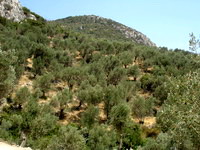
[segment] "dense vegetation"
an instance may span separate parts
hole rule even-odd
[[[27,20],[21,23],[14,23],[0,17],[0,98],[1,102],[0,111],[0,136],[3,140],[19,144],[23,141],[22,136],[26,136],[26,146],[30,146],[34,149],[49,150],[81,150],[86,149],[90,150],[123,149],[134,149],[157,150],[180,149],[196,150],[200,149],[198,139],[200,139],[200,123],[199,104],[200,87],[199,82],[200,76],[198,68],[200,67],[199,56],[194,54],[177,49],[173,51],[166,48],[149,47],[129,42],[118,41],[114,39],[93,38],[56,24],[47,24],[42,18],[37,21],[31,20]],[[145,127],[145,117],[152,116],[157,117],[157,123],[149,127]],[[23,85],[19,84],[24,76],[28,78],[30,82]],[[73,113],[79,113],[73,119]]]

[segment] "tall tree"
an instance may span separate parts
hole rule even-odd
[[[16,52],[14,51],[9,50],[7,51],[3,51],[0,49],[0,80],[0,99],[4,97],[8,97],[8,95],[12,90],[14,86],[14,84],[16,80],[16,73],[15,69],[14,64],[17,63],[18,58],[16,56]]]
[[[121,104],[114,106],[111,111],[111,124],[116,128],[120,135],[119,149],[122,149],[123,141],[122,142],[123,138],[123,134],[122,129],[123,129],[130,118],[130,109],[127,104],[121,103]]]

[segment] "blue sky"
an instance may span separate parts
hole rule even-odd
[[[176,48],[188,50],[189,33],[193,32],[198,38],[200,34],[200,0],[20,0],[21,4],[29,9],[34,12],[42,16],[47,20],[51,20],[68,17],[68,16],[89,15],[97,15],[102,17],[109,18],[133,28],[143,33],[148,36],[151,40],[159,46],[163,46],[174,49]]]

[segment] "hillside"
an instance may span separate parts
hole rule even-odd
[[[109,31],[113,36],[109,38],[101,36],[94,32],[93,36],[80,32],[73,28],[67,25],[46,22],[43,18],[37,15],[37,20],[26,19],[19,22],[13,22],[12,20],[0,17],[0,136],[0,140],[5,141],[33,149],[42,150],[104,150],[109,149],[166,150],[170,149],[185,150],[195,150],[200,148],[199,140],[200,138],[200,116],[199,112],[200,102],[199,100],[200,96],[200,56],[195,54],[177,49],[173,50],[140,44],[127,40],[116,31]],[[98,30],[106,29],[108,28],[100,26]],[[27,13],[30,10],[24,9]]]
[[[103,38],[111,40],[118,40],[131,41],[135,42],[139,44],[143,44],[149,46],[156,46],[149,38],[142,33],[136,30],[119,23],[110,19],[108,19],[101,17],[93,15],[90,15],[86,16],[81,16],[69,17],[62,19],[60,19],[53,22],[55,22],[60,23],[78,32],[83,33],[94,36],[94,37],[99,38]]]

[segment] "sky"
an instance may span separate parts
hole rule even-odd
[[[194,33],[198,39],[199,38],[200,32],[200,0],[20,0],[21,4],[36,13],[48,20],[53,20],[63,18],[70,16],[89,15],[95,15],[111,19],[118,22],[135,29],[141,32],[151,39],[157,46],[168,47],[169,49],[173,49],[177,48],[187,50],[189,49],[189,33]]]

